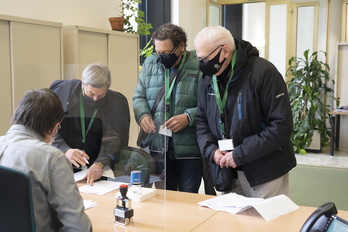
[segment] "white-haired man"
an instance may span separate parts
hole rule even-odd
[[[199,61],[199,66],[204,75],[200,88],[200,96],[196,114],[197,120],[197,133],[198,141],[202,154],[210,159],[212,170],[218,170],[217,166],[224,168],[222,172],[229,172],[230,180],[225,182],[217,183],[219,176],[212,172],[214,182],[221,185],[220,191],[226,192],[233,191],[249,197],[270,197],[280,194],[288,194],[288,172],[297,165],[290,139],[293,127],[292,114],[286,87],[283,77],[269,61],[259,57],[258,50],[246,41],[235,39],[228,30],[220,26],[211,26],[203,29],[196,35],[194,43]]]
[[[58,96],[62,103],[64,111],[64,117],[57,135],[52,145],[60,149],[74,166],[78,168],[84,166],[88,166],[88,173],[86,177],[88,184],[92,185],[94,181],[100,179],[103,167],[110,164],[110,156],[114,156],[122,148],[128,146],[130,118],[129,108],[127,100],[121,93],[110,90],[111,80],[111,75],[109,69],[103,65],[94,63],[87,66],[82,73],[82,80],[73,79],[71,80],[59,80],[54,82],[50,87]]]

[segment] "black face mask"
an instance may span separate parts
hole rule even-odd
[[[217,55],[212,59],[206,62],[205,62],[201,60],[199,62],[199,67],[200,69],[203,73],[204,74],[208,76],[211,76],[217,73],[220,69],[223,63],[225,62],[226,58],[221,62],[219,62],[220,55],[222,48]]]
[[[97,101],[94,101],[93,98],[88,97],[84,92],[83,94],[83,101],[86,105],[87,106],[91,108],[92,109],[100,108],[100,107],[104,106],[106,101],[106,97],[104,97],[101,99]]]
[[[83,96],[84,103],[88,106],[92,108],[97,108],[99,107],[101,103],[104,98],[101,99],[97,101],[95,101],[84,93]]]
[[[159,55],[159,59],[162,64],[168,69],[172,67],[173,67],[174,63],[175,64],[179,57],[174,53],[170,53],[172,54],[163,54]]]

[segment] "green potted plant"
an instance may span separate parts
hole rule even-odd
[[[140,4],[142,0],[121,0],[121,2],[117,9],[121,15],[121,17],[113,17],[109,18],[110,23],[113,30],[123,31],[129,33],[133,33],[141,35],[150,35],[150,29],[152,29],[152,23],[146,23],[145,19],[145,13],[138,8],[138,4]],[[150,39],[146,46],[140,51],[140,56],[144,56],[146,57],[151,55],[153,51],[154,47]],[[132,25],[137,25],[136,28]]]
[[[152,55],[152,54],[154,51],[154,46],[152,42],[152,38],[151,38],[140,52],[140,56],[144,56],[145,58],[151,55]]]
[[[130,33],[136,33],[140,35],[150,35],[150,31],[148,30],[152,29],[152,24],[148,23],[144,20],[145,14],[143,11],[139,10],[138,6],[141,2],[141,0],[121,0],[121,2],[117,9],[119,12],[121,16],[119,17],[113,17],[109,18],[110,24],[116,18],[122,18],[124,19],[120,21],[124,21],[124,26],[121,28],[114,29],[112,26],[113,30],[118,30]],[[134,28],[133,23],[137,24],[137,28]]]
[[[334,81],[330,76],[329,72],[330,68],[328,64],[323,62],[318,59],[318,56],[321,52],[326,58],[326,53],[322,51],[313,52],[310,56],[309,50],[306,50],[303,57],[292,57],[289,61],[289,67],[287,71],[287,75],[293,78],[287,83],[289,96],[293,115],[294,129],[291,139],[295,152],[302,154],[306,154],[306,149],[311,144],[314,131],[317,130],[320,136],[320,140],[319,142],[321,146],[326,146],[329,140],[330,132],[326,125],[326,118],[330,123],[332,119],[330,113],[330,105],[326,105],[322,99],[326,97],[328,94],[334,91],[326,85],[330,82],[334,85]]]

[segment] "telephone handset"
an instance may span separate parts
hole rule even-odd
[[[336,215],[338,213],[335,204],[331,202],[328,202],[323,205],[313,212],[303,225],[300,231],[301,232],[320,232],[325,231],[324,228],[326,227],[332,216],[332,215]]]

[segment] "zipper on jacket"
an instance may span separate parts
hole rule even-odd
[[[263,122],[260,123],[262,128],[263,129],[267,128],[266,127],[264,123]]]
[[[242,108],[242,100],[241,96],[242,98],[241,94],[242,96],[242,91],[239,91],[237,102],[238,104],[238,116],[240,121],[243,117]]]

